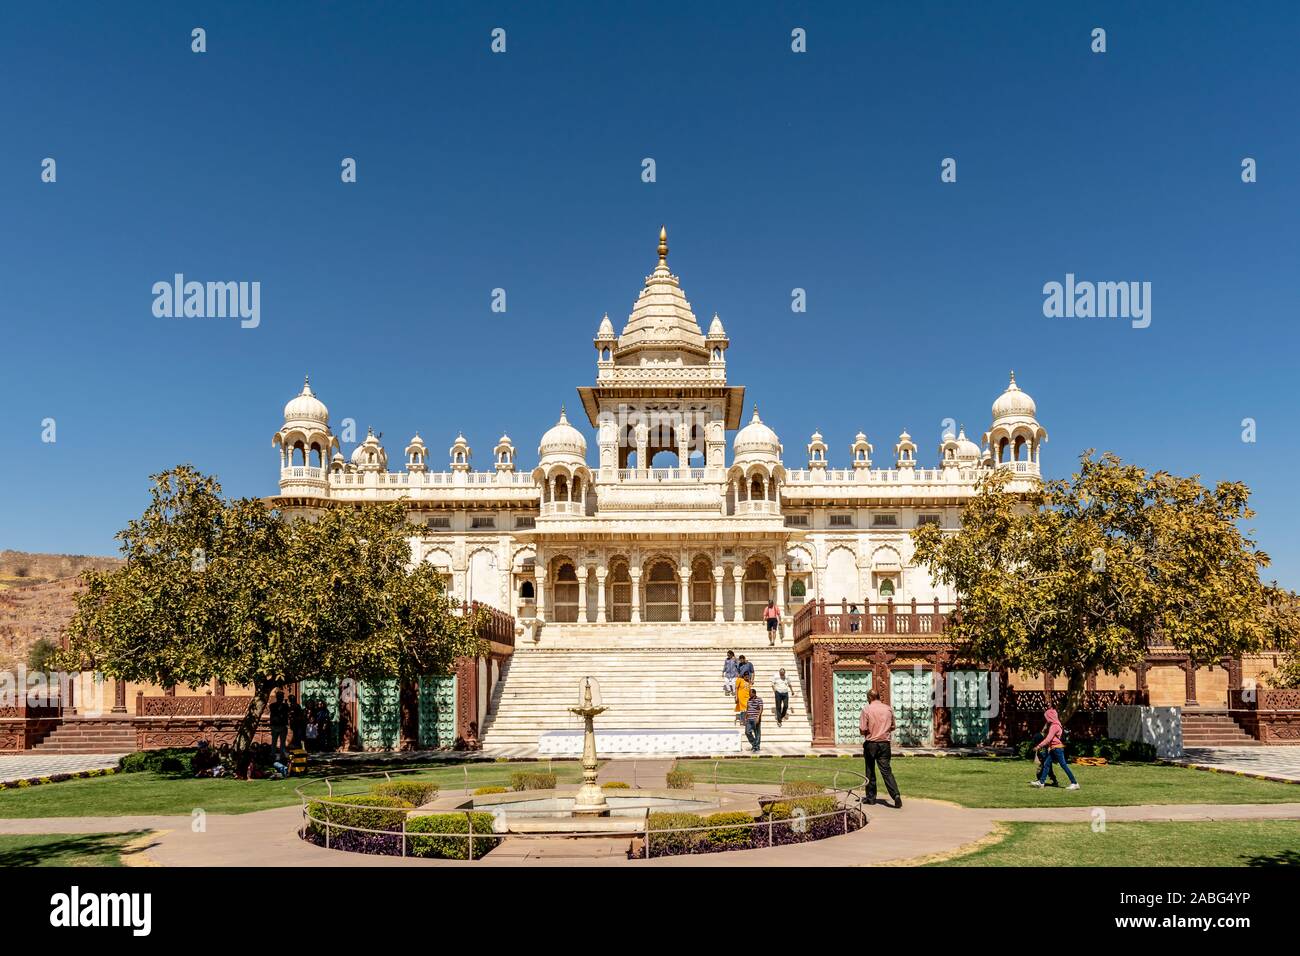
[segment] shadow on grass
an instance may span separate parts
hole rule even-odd
[[[1253,867],[1300,867],[1300,851],[1294,850],[1286,850],[1275,854],[1254,856],[1246,858],[1246,865]]]
[[[0,868],[19,867],[116,865],[120,857],[134,854],[148,847],[124,849],[124,844],[142,835],[146,831],[133,831],[124,833],[48,835],[31,835],[31,844],[8,849],[0,848]],[[23,838],[15,834],[10,840]]]

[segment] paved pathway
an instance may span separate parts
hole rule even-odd
[[[20,779],[41,777],[59,773],[69,773],[117,766],[122,754],[79,754],[45,753],[28,751],[20,754],[0,756],[0,782],[7,782]]]
[[[1209,767],[1231,772],[1238,772],[1300,782],[1300,746],[1248,746],[1236,747],[1188,748],[1178,762],[1194,766]]]
[[[347,853],[318,847],[300,840],[296,833],[301,811],[294,806],[237,815],[210,814],[198,832],[189,816],[149,816],[78,818],[0,819],[0,834],[119,832],[133,830],[153,830],[132,862],[168,866],[444,866],[580,865],[730,867],[741,865],[826,866],[879,865],[947,855],[995,835],[1000,821],[1092,822],[1093,807],[965,809],[942,801],[905,798],[902,810],[881,806],[866,808],[869,825],[854,833],[809,844],[629,862],[602,840],[599,846],[577,847],[563,841],[510,838],[507,852],[492,854],[479,863],[407,859]],[[1105,808],[1107,821],[1300,819],[1300,803],[1283,804],[1130,806]]]
[[[622,781],[633,787],[667,789],[667,775],[675,763],[674,758],[656,759],[638,759],[612,759],[603,764],[598,773],[597,782],[603,784],[614,781]]]

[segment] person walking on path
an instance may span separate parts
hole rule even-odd
[[[1048,708],[1044,715],[1046,723],[1043,739],[1036,745],[1035,750],[1043,749],[1044,753],[1042,766],[1036,779],[1031,784],[1036,787],[1044,787],[1047,776],[1052,772],[1054,762],[1059,763],[1070,781],[1069,790],[1079,790],[1079,785],[1068,765],[1062,735],[1063,730],[1057,711],[1053,708]]]
[[[730,696],[735,696],[735,680],[738,674],[738,666],[735,656],[734,651],[728,649],[723,670],[724,682],[724,693]]]
[[[747,707],[750,691],[750,686],[743,676],[737,676],[735,683],[735,712],[737,722],[743,722]]]
[[[777,630],[779,624],[780,612],[776,607],[774,600],[770,600],[763,612],[763,617],[765,621],[770,644],[774,646],[776,642]]]
[[[788,712],[789,700],[791,689],[790,684],[786,677],[785,669],[781,668],[778,675],[772,679],[772,687],[774,694],[774,708],[777,725],[781,726],[784,719]]]
[[[285,701],[285,695],[283,691],[275,691],[275,701],[269,706],[269,719],[271,735],[271,744],[276,755],[283,760],[287,760],[287,751],[286,747],[290,715],[289,705]]]
[[[751,745],[751,753],[756,754],[760,752],[761,733],[761,723],[763,708],[763,703],[756,690],[749,695],[745,713],[745,734]]]
[[[881,701],[879,692],[873,689],[868,694],[868,705],[862,709],[860,716],[860,732],[865,738],[863,750],[867,777],[866,803],[875,805],[877,790],[876,769],[879,765],[884,784],[897,809],[902,807],[901,796],[891,769],[891,747],[890,738],[894,728],[894,715],[891,707]]]

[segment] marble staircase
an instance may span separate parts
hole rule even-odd
[[[579,730],[583,722],[567,710],[577,703],[579,679],[589,675],[598,680],[607,711],[596,719],[598,729],[651,729],[669,732],[685,728],[736,728],[733,699],[723,692],[722,666],[727,646],[748,657],[755,665],[759,691],[766,706],[763,728],[763,747],[788,752],[807,750],[811,743],[811,726],[794,655],[788,644],[769,645],[761,629],[751,624],[740,626],[684,626],[678,635],[663,625],[548,625],[539,645],[519,647],[501,673],[481,738],[485,752],[523,756],[536,748],[539,735],[546,730]],[[782,666],[793,686],[788,717],[777,727],[770,681]]]

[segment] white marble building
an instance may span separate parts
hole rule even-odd
[[[667,260],[666,234],[661,233],[657,261],[619,334],[607,315],[598,323],[595,384],[578,388],[581,410],[561,410],[558,423],[541,437],[532,469],[520,465],[512,438],[501,435],[488,468],[476,470],[464,435],[454,438],[446,470],[431,470],[429,449],[418,434],[411,439],[396,470],[373,432],[345,458],[330,428],[328,411],[308,385],[285,406],[283,427],[273,437],[280,454],[280,506],[313,509],[328,501],[407,500],[415,526],[414,554],[442,570],[454,595],[491,604],[516,615],[527,642],[544,643],[553,625],[714,625],[757,620],[770,596],[788,619],[799,604],[816,596],[855,603],[952,601],[951,594],[936,592],[925,569],[913,566],[908,529],[926,521],[953,528],[983,469],[1012,468],[1025,490],[1038,479],[1041,445],[1048,439],[1031,398],[1012,381],[994,403],[982,448],[961,432],[946,435],[929,464],[905,430],[883,455],[861,431],[845,444],[850,467],[832,467],[825,437],[814,431],[804,451],[792,456],[754,408],[744,413],[744,388],[726,381],[727,333],[716,314],[703,332]]]

